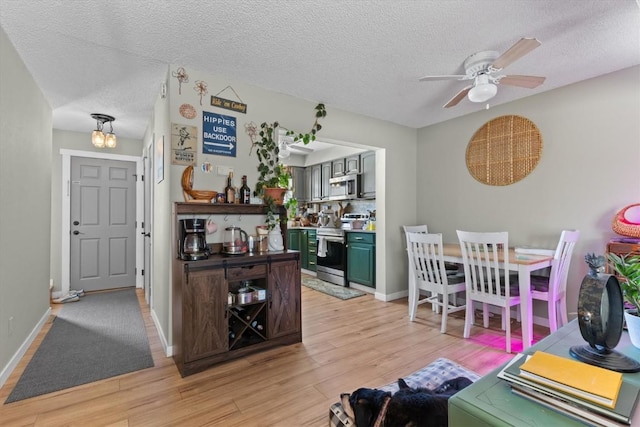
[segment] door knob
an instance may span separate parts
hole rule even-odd
[[[151,233],[150,232],[146,233],[142,232],[144,233],[140,233],[145,237],[150,237],[151,235]]]
[[[75,226],[79,225],[79,221],[75,220],[77,221],[73,221],[73,225]]]
[[[74,235],[85,234],[78,231],[78,230],[74,230],[73,233]]]

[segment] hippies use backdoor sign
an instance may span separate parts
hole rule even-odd
[[[236,157],[236,148],[237,144],[236,131],[236,119],[235,117],[203,111],[203,153],[206,154],[220,155],[232,157]]]

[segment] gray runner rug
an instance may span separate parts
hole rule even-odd
[[[91,294],[81,297],[79,301],[64,304],[45,337],[14,388],[5,403],[12,402],[48,393],[154,366],[145,328],[134,287],[129,289]]]
[[[302,285],[315,290],[340,299],[345,300],[365,295],[365,292],[353,288],[340,286],[318,279],[312,275],[303,274],[301,280]]]

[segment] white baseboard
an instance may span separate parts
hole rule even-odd
[[[173,353],[172,347],[168,346],[167,340],[161,327],[160,323],[154,310],[150,310],[152,319],[158,333],[164,351],[167,357],[172,357]]]
[[[51,311],[51,307],[48,307],[44,314],[23,343],[18,349],[9,362],[2,370],[0,373],[0,387],[2,387],[27,351],[43,327],[50,315]]]

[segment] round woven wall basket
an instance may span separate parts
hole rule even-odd
[[[615,216],[612,222],[612,227],[613,231],[620,235],[637,238],[640,238],[640,203],[627,206],[619,211]]]
[[[488,185],[499,186],[509,185],[519,181],[531,173],[538,163],[542,153],[542,138],[536,125],[528,119],[517,115],[507,115],[498,117],[489,121],[476,131],[469,143],[466,152],[466,164],[471,175],[478,181]]]

